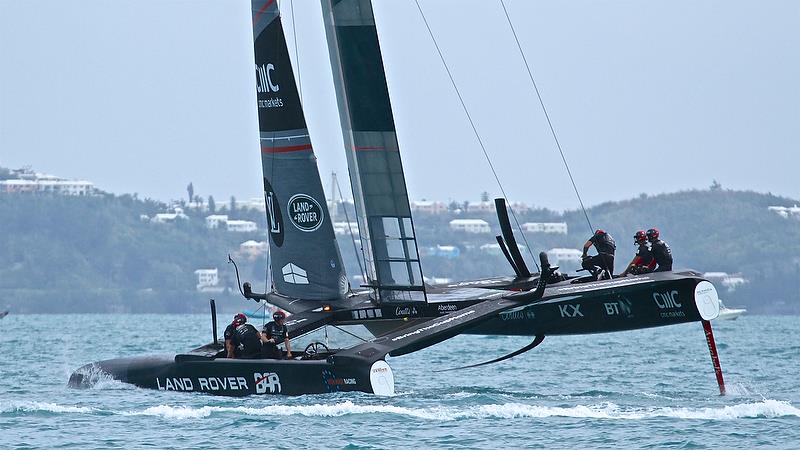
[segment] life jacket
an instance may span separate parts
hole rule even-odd
[[[658,265],[658,268],[662,270],[671,270],[672,268],[673,260],[670,247],[663,241],[659,239],[652,243],[651,251],[654,258]]]
[[[594,245],[596,249],[599,254],[605,254],[609,255],[614,256],[616,248],[615,241],[608,233],[605,233],[601,235],[594,235],[590,240]]]
[[[257,329],[250,324],[245,323],[236,328],[233,338],[233,342],[235,349],[236,357],[245,357],[259,355],[261,348],[261,343],[259,338]]]

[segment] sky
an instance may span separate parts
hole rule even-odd
[[[792,0],[550,1],[504,0],[586,206],[639,195],[707,187],[716,179],[724,188],[757,190],[800,199],[800,2]],[[91,181],[103,190],[165,200],[183,197],[190,181],[197,195],[244,199],[262,196],[250,4],[243,0],[46,0],[38,1],[0,0],[0,166],[15,168],[28,165],[41,172]],[[499,0],[419,0],[421,6],[509,199],[559,210],[576,208],[578,203],[516,45]],[[375,13],[410,198],[436,200],[477,200],[484,191],[499,197],[499,189],[413,0],[373,0]],[[348,178],[319,1],[282,0],[283,20],[323,181],[327,191],[332,170]]]

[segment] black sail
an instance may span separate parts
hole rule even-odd
[[[344,297],[349,288],[330,217],[318,169],[288,53],[277,2],[273,0],[252,0],[256,82],[261,155],[268,224],[272,278],[275,292],[290,297],[314,300],[336,300]]]
[[[323,13],[349,169],[370,285],[374,287],[379,301],[425,301],[425,291],[407,192],[379,43],[371,4],[369,0],[322,0]]]

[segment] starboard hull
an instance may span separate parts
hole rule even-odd
[[[702,278],[665,273],[647,276],[624,278],[586,284],[559,283],[548,288],[542,301],[501,313],[495,318],[466,332],[470,334],[533,335],[544,335],[548,336],[612,332],[672,325],[714,319],[719,312],[717,294],[712,284]]]

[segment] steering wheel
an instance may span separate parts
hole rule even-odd
[[[313,359],[317,354],[324,350],[324,352],[329,353],[330,351],[328,347],[322,342],[315,341],[308,344],[304,351],[304,357],[309,359]]]

